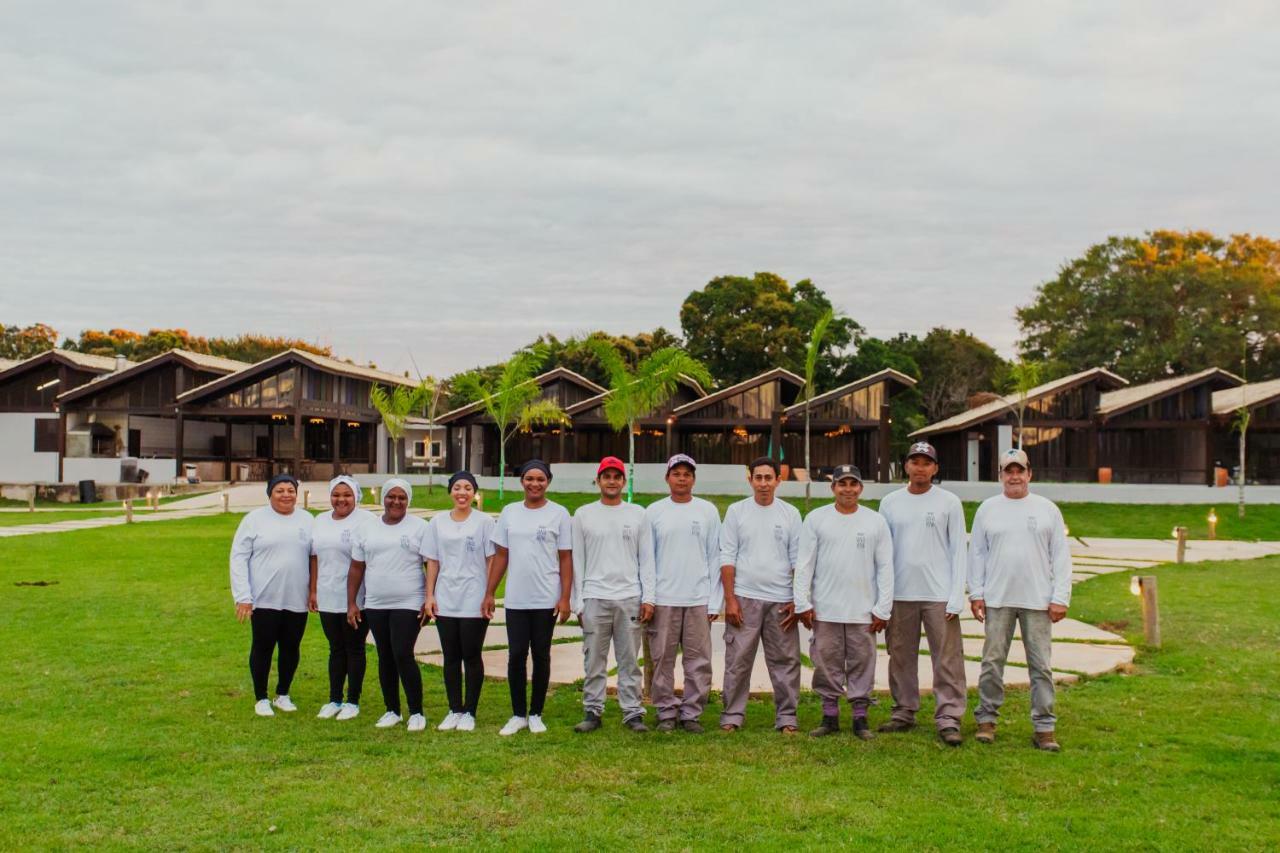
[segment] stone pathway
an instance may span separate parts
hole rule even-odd
[[[70,520],[24,525],[0,526],[0,538],[28,535],[54,533],[125,525],[128,521],[124,514],[113,516]],[[132,522],[139,523],[182,519],[215,514],[222,510],[218,509],[197,508],[174,510],[154,510],[135,509]]]

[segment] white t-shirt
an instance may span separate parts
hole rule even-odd
[[[492,536],[495,525],[494,518],[483,512],[474,509],[463,522],[454,521],[449,512],[437,513],[431,520],[422,547],[422,557],[438,561],[439,567],[434,590],[438,614],[446,617],[479,618],[487,584],[487,560],[494,552]]]
[[[735,595],[776,603],[792,602],[793,597],[793,577],[798,551],[801,518],[798,509],[786,502],[776,498],[769,506],[761,506],[751,497],[731,505],[726,513],[721,530],[721,565],[733,565]]]
[[[321,612],[346,613],[348,601],[347,581],[354,543],[360,529],[371,523],[380,523],[379,519],[368,511],[357,508],[342,519],[334,519],[332,511],[322,513],[314,519],[312,534],[311,554],[317,559],[317,605]],[[364,609],[364,584],[357,593],[357,608]]]
[[[811,511],[803,523],[794,582],[794,599],[797,612],[805,612],[812,608],[817,619],[825,622],[870,624],[873,615],[886,621],[891,617],[894,589],[894,549],[889,528],[882,515],[862,505],[852,514],[841,514],[832,503]]]
[[[706,605],[710,614],[720,613],[723,594],[720,573],[720,517],[715,505],[706,500],[695,497],[682,504],[667,497],[653,503],[645,510],[653,537],[656,580],[655,603],[660,606],[688,607]]]
[[[387,524],[380,518],[361,528],[353,547],[352,558],[366,563],[364,579],[365,608],[378,610],[399,609],[420,610],[425,601],[425,574],[421,555],[422,541],[426,534],[427,522],[417,516],[405,515],[397,524]]]
[[[893,536],[895,600],[917,602],[947,602],[947,613],[959,614],[963,611],[968,547],[963,506],[958,496],[935,485],[923,494],[912,494],[906,487],[892,492],[880,502],[879,511],[887,523]]]
[[[970,599],[983,599],[987,607],[1016,607],[1045,611],[1051,603],[1069,607],[1071,588],[1071,558],[1062,516],[1057,506],[1047,498],[1034,494],[1018,499],[1006,498],[1003,493],[984,500],[976,513],[972,529],[968,565],[968,584]]]
[[[572,551],[571,518],[563,506],[548,500],[544,505],[536,509],[527,508],[523,502],[510,504],[503,508],[492,535],[492,542],[509,550],[504,603],[506,609],[553,609],[561,598],[559,551]]]
[[[282,515],[267,505],[248,512],[238,526],[233,539],[230,557],[230,586],[235,603],[250,603],[256,608],[307,612],[310,582],[309,560],[313,517],[309,512],[297,506],[290,515]]]
[[[582,612],[584,599],[590,598],[617,601],[632,598],[640,598],[642,603],[654,604],[655,582],[653,543],[645,510],[640,505],[623,503],[612,507],[598,501],[579,507],[572,519],[572,535],[574,571],[571,609],[578,613]]]

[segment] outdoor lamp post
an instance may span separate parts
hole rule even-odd
[[[1216,512],[1216,508],[1211,508],[1210,512],[1207,518],[1208,524],[1208,537],[1211,541],[1216,539],[1216,527],[1218,519]]]
[[[1159,611],[1157,591],[1157,576],[1136,576],[1131,576],[1130,593],[1141,597],[1141,604],[1143,624],[1144,641],[1148,646],[1161,647],[1161,637],[1159,621]]]

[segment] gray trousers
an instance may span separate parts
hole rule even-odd
[[[583,632],[584,670],[583,704],[585,712],[603,715],[607,686],[609,648],[612,642],[618,667],[618,698],[624,721],[645,714],[642,702],[642,674],[638,661],[643,625],[638,621],[640,606],[639,596],[621,600],[589,599],[584,600],[581,620]]]
[[[1003,674],[1015,627],[1020,624],[1023,644],[1030,673],[1031,719],[1036,732],[1054,731],[1056,720],[1054,713],[1055,689],[1050,667],[1052,624],[1047,611],[1012,607],[987,607],[986,612],[984,649],[979,682],[979,705],[975,712],[975,720],[979,723],[996,723],[1005,694]]]
[[[780,624],[782,604],[738,596],[744,622],[739,628],[727,623],[725,627],[725,665],[722,695],[724,705],[720,720],[721,725],[740,725],[744,722],[746,706],[749,697],[751,676],[758,646],[762,644],[772,686],[775,706],[775,728],[797,725],[796,709],[799,695],[801,672],[799,632],[796,626],[784,632]]]
[[[918,668],[920,663],[919,642],[922,625],[928,644],[933,675],[933,692],[935,699],[935,724],[938,729],[959,728],[967,706],[967,687],[963,653],[962,631],[959,618],[946,620],[946,602],[895,601],[886,634],[886,643],[889,656],[889,687],[894,700],[892,718],[913,723],[920,704]]]
[[[823,716],[839,716],[839,698],[846,696],[856,716],[864,716],[874,684],[876,653],[877,649],[875,637],[869,630],[869,624],[826,622],[815,620],[813,626],[810,654],[814,669],[812,687],[822,700]]]
[[[697,720],[703,712],[710,692],[712,679],[711,634],[706,605],[693,606],[656,606],[653,618],[646,627],[649,640],[649,652],[653,659],[654,667],[651,696],[659,720]],[[679,648],[684,678],[682,699],[675,696],[675,664]]]

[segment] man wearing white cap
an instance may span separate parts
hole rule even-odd
[[[844,695],[852,706],[854,734],[865,741],[873,737],[866,718],[875,676],[876,645],[875,634],[884,629],[892,611],[894,584],[893,542],[885,519],[872,509],[858,506],[863,484],[858,467],[846,464],[835,467],[831,486],[836,502],[811,511],[803,523],[794,579],[794,598],[797,617],[813,631],[810,653],[814,668],[813,688],[822,700],[823,716],[821,725],[809,733],[818,738],[839,731],[839,701]]]
[[[1039,749],[1056,752],[1060,748],[1055,736],[1054,685],[1050,665],[1052,624],[1065,618],[1070,601],[1071,561],[1062,515],[1054,502],[1028,491],[1032,474],[1027,454],[1019,448],[1003,452],[998,462],[1003,491],[981,503],[973,522],[968,565],[968,586],[973,616],[985,624],[985,638],[979,685],[979,705],[974,715],[979,727],[975,739],[986,744],[995,740],[996,721],[1004,698],[1003,673],[1015,627],[1020,626],[1031,682],[1031,714],[1034,732],[1033,743]]]
[[[887,495],[878,507],[893,535],[895,588],[893,610],[886,637],[889,660],[889,685],[894,701],[891,719],[879,727],[880,732],[903,732],[914,728],[920,703],[918,671],[921,658],[919,651],[922,625],[927,641],[932,665],[935,723],[940,738],[950,746],[961,745],[960,725],[968,702],[960,618],[963,609],[967,543],[964,511],[959,497],[932,484],[939,467],[935,448],[924,440],[910,446],[905,463],[908,485]]]

